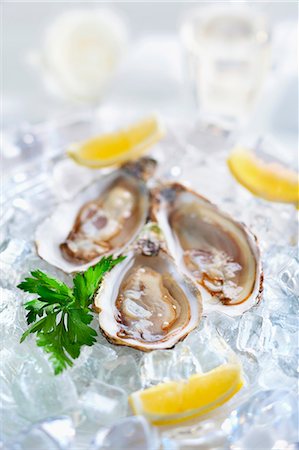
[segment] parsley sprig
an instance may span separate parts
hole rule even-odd
[[[123,260],[123,255],[115,259],[111,256],[107,258],[103,257],[95,266],[89,268],[83,273],[77,273],[73,279],[73,288],[69,287],[64,283],[39,270],[35,270],[31,272],[32,277],[25,278],[18,286],[20,290],[38,295],[38,298],[26,302],[24,306],[27,311],[27,322],[30,327],[22,334],[21,343],[25,340],[29,334],[36,334],[37,340],[37,345],[50,355],[49,358],[53,365],[55,374],[59,374],[69,366],[73,366],[73,360],[79,357],[82,345],[91,346],[95,343],[97,332],[89,325],[93,319],[92,312],[92,302],[96,291],[99,287],[105,273],[109,271],[117,264]]]

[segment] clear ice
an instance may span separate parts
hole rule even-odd
[[[139,450],[159,450],[160,444],[157,430],[149,424],[143,416],[135,416],[133,417],[129,417],[116,422],[111,428],[100,430],[96,435],[89,450],[122,449]]]
[[[57,178],[59,158],[46,152],[51,147],[38,136],[34,140],[42,145],[42,152],[30,154],[32,165],[15,172],[5,185],[3,201],[4,214],[1,219],[0,260],[1,289],[0,296],[0,448],[12,450],[119,450],[121,446],[136,450],[195,448],[251,449],[263,445],[263,450],[290,448],[296,446],[298,422],[296,404],[298,369],[299,263],[297,243],[297,213],[292,205],[270,203],[256,198],[236,183],[229,173],[226,163],[230,131],[202,122],[183,130],[172,128],[164,142],[153,151],[160,163],[157,175],[167,180],[184,182],[212,200],[239,220],[247,224],[257,236],[261,247],[265,280],[263,301],[240,317],[232,317],[216,312],[203,319],[199,327],[173,349],[143,353],[133,349],[111,345],[99,332],[96,346],[84,348],[73,368],[55,377],[45,354],[36,346],[34,337],[29,338],[22,344],[18,343],[26,326],[23,304],[30,297],[15,287],[32,269],[39,268],[69,284],[71,277],[52,267],[37,256],[33,240],[35,226],[52,211],[57,200]],[[132,417],[128,404],[128,396],[131,392],[166,381],[186,379],[194,373],[208,371],[226,362],[230,355],[229,347],[235,352],[243,366],[245,386],[223,413],[215,411],[206,421],[178,428],[171,433],[151,427],[142,417]],[[64,146],[78,127],[70,123],[63,132],[55,130],[57,142]],[[87,135],[90,131],[89,119],[81,124]],[[69,186],[63,184],[64,196],[67,197]],[[98,330],[98,322],[96,317],[92,325]]]

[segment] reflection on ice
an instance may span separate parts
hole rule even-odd
[[[284,448],[296,442],[296,407],[293,392],[297,390],[296,379],[298,372],[298,301],[299,285],[298,252],[295,246],[297,229],[296,212],[292,205],[272,204],[255,198],[232,179],[226,166],[228,142],[225,134],[216,133],[213,139],[206,140],[212,131],[204,126],[187,134],[178,130],[170,133],[159,149],[162,162],[157,175],[177,181],[184,181],[219,205],[237,219],[246,222],[258,236],[262,250],[265,280],[263,301],[241,317],[231,317],[215,312],[204,318],[200,326],[173,349],[146,353],[123,347],[112,346],[100,334],[94,347],[84,349],[74,367],[60,376],[55,377],[44,353],[36,347],[34,338],[30,338],[20,346],[19,339],[25,327],[25,314],[22,305],[28,296],[15,288],[16,284],[34,268],[40,268],[68,283],[69,278],[37,257],[33,241],[33,229],[52,210],[57,198],[57,190],[52,189],[58,172],[54,170],[55,160],[42,164],[40,159],[29,168],[14,176],[5,187],[3,231],[0,260],[1,289],[0,318],[0,338],[1,438],[9,450],[63,450],[80,448],[81,431],[85,436],[84,449],[88,448],[93,437],[98,432],[91,450],[128,448],[142,450],[155,450],[160,444],[157,433],[143,418],[124,417],[130,414],[127,399],[132,391],[174,379],[185,379],[197,372],[210,370],[228,360],[227,345],[236,353],[243,366],[246,387],[238,394],[237,406],[246,399],[246,403],[234,410],[221,428],[221,420],[215,410],[208,422],[186,427],[185,437],[160,431],[163,449],[179,450],[186,436],[190,449],[213,448],[248,449],[263,445],[263,449]],[[98,322],[95,318],[93,325],[98,331]],[[194,430],[195,441],[190,442]],[[52,418],[65,413],[63,418]]]
[[[128,417],[117,422],[110,428],[99,431],[96,435],[89,450],[127,449],[134,450],[157,450],[160,448],[157,430],[150,426],[150,425],[143,416],[136,416],[134,417]]]
[[[297,429],[298,423],[298,400],[296,395],[292,394],[285,390],[269,390],[258,393],[232,413],[224,423],[222,428],[226,433],[231,444],[231,448],[237,448],[246,450],[250,448],[261,448],[265,449],[286,448],[288,444],[296,443],[298,439]]]

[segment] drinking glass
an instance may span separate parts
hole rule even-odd
[[[246,115],[249,111],[266,75],[269,64],[270,48],[270,30],[265,17],[253,9],[244,6],[219,5],[196,9],[187,14],[181,28],[182,41],[187,53],[187,59],[191,80],[201,112],[216,114],[236,118]]]

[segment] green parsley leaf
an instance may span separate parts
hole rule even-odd
[[[93,298],[94,294],[97,289],[99,282],[102,278],[105,273],[110,271],[114,266],[122,261],[125,257],[121,256],[115,259],[111,256],[106,258],[102,258],[101,263],[89,268],[83,273],[79,273],[74,277],[73,282],[74,286],[73,293],[76,300],[81,307],[88,306],[92,303]]]
[[[38,298],[26,302],[24,306],[27,311],[27,322],[30,326],[21,337],[21,343],[31,334],[36,334],[38,346],[42,347],[45,352],[49,354],[49,358],[53,365],[55,374],[59,374],[69,366],[73,366],[73,359],[79,358],[82,345],[92,346],[96,341],[96,332],[90,325],[93,318],[91,307],[94,295],[99,287],[104,275],[124,259],[123,255],[117,258],[111,256],[103,258],[94,266],[81,273],[76,274],[73,280],[73,288],[68,287],[65,283],[49,276],[40,270],[31,271],[32,277],[25,278],[17,287],[26,292],[37,294]]]

